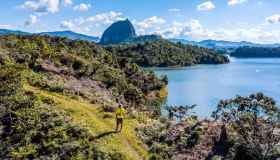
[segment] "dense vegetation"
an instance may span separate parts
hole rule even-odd
[[[189,116],[184,113],[185,119],[177,123],[170,119],[163,118],[155,122],[143,127],[138,130],[140,136],[149,147],[151,153],[155,153],[151,157],[151,159],[161,160],[165,159],[189,159],[193,160],[204,159],[209,160],[216,159],[239,160],[275,160],[280,157],[279,147],[280,137],[279,131],[280,113],[279,107],[275,103],[273,99],[265,96],[261,93],[259,93],[244,97],[238,96],[234,98],[220,101],[215,112],[213,112],[213,117],[216,119],[211,121],[207,120],[197,120],[195,116]],[[184,107],[175,107],[177,113],[188,111],[192,108],[192,106]]]
[[[102,137],[104,128],[109,128],[104,126],[106,120],[96,114],[106,117],[114,117],[110,113],[106,115],[90,109],[89,104],[99,104],[102,112],[107,111],[113,111],[116,106],[121,103],[127,106],[129,110],[135,109],[139,110],[146,109],[158,110],[158,108],[151,108],[146,104],[153,104],[160,100],[159,90],[165,86],[167,83],[157,78],[153,72],[146,72],[137,65],[132,63],[123,62],[119,62],[116,57],[96,44],[84,41],[75,41],[64,38],[51,37],[45,36],[22,36],[11,35],[0,37],[0,126],[0,159],[103,159],[127,159],[128,156],[118,151],[125,150],[128,142],[123,142],[115,141],[116,144],[122,144],[125,149],[117,149],[113,144],[108,146],[108,141],[102,145],[98,145],[104,141],[98,139],[96,143],[95,137]],[[89,111],[94,118],[87,118],[92,122],[85,125],[95,126],[89,131],[87,126],[79,125],[76,122],[82,123]],[[78,101],[73,104],[69,103],[65,103],[64,97],[69,97],[88,102],[86,106]],[[37,89],[44,94],[37,94],[33,88]],[[50,96],[53,93],[57,93],[56,97]],[[112,129],[113,124],[110,124],[110,129]],[[137,141],[136,137],[132,141]],[[131,130],[128,134],[132,134]],[[59,104],[62,102],[66,104]],[[80,107],[84,106],[88,108]]]
[[[235,159],[248,159],[257,160],[261,159],[266,160],[270,160],[279,158],[279,152],[276,150],[279,149],[280,136],[279,132],[280,114],[280,110],[275,101],[270,97],[265,96],[261,93],[256,93],[258,94],[253,94],[247,97],[238,96],[235,98],[227,100],[222,100],[218,105],[217,110],[213,112],[213,117],[217,120],[222,121],[224,125],[230,126],[237,135],[234,140]]]
[[[175,44],[166,40],[159,40],[155,41],[147,41],[143,43],[129,44],[113,45],[106,47],[106,49],[116,55],[119,59],[128,61],[136,63],[141,66],[148,67],[157,67],[178,66],[187,66],[195,64],[219,64],[228,63],[229,61],[226,56],[216,54],[216,52],[205,48],[197,47],[189,45],[185,45],[180,43]]]
[[[10,65],[0,67],[0,137],[0,159],[33,159],[37,158],[42,159],[114,159],[118,158],[123,159],[121,154],[116,152],[112,154],[110,154],[100,151],[93,141],[93,137],[88,130],[73,124],[72,120],[69,115],[57,108],[55,103],[50,99],[36,95],[23,89],[22,67]]]
[[[138,43],[142,43],[152,41],[164,40],[163,39],[160,35],[150,34],[152,35],[143,35],[135,37],[128,39],[121,43],[124,44],[129,44]]]
[[[102,101],[109,102],[115,102],[118,98],[122,103],[126,104],[133,101],[137,104],[146,104],[145,95],[159,91],[166,83],[157,78],[153,72],[144,72],[138,65],[118,60],[115,55],[112,54],[95,44],[84,41],[74,41],[64,38],[56,38],[37,36],[33,36],[6,36],[0,38],[0,60],[1,64],[14,63],[21,64],[30,69],[30,74],[27,78],[31,85],[58,92],[68,93],[81,96],[95,102],[105,103]]]
[[[265,47],[241,47],[237,49],[232,53],[231,52],[231,56],[235,57],[244,58],[273,58],[280,57],[280,49],[279,47],[275,48]]]

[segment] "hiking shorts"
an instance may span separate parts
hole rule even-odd
[[[123,118],[118,118],[116,119],[117,123],[118,124],[122,124],[123,122]]]

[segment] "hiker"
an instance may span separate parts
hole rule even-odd
[[[115,114],[116,112],[116,132],[121,132],[122,130],[123,124],[123,120],[126,113],[126,111],[124,107],[120,104],[119,103],[118,109],[117,107]]]

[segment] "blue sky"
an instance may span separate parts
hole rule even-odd
[[[14,29],[32,32],[36,32],[62,30],[72,30],[76,32],[97,36],[101,36],[102,32],[111,24],[115,21],[127,18],[131,20],[135,27],[138,34],[159,34],[167,38],[181,38],[197,41],[207,39],[227,40],[236,41],[250,41],[264,43],[272,43],[280,41],[280,0],[9,0],[1,3],[0,10],[0,28]]]

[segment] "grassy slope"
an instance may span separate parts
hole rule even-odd
[[[63,95],[42,90],[29,86],[25,86],[25,89],[33,92],[41,96],[47,97],[53,99],[59,105],[56,105],[65,111],[68,112],[73,119],[74,123],[87,127],[92,134],[97,137],[95,141],[104,151],[117,151],[122,153],[130,160],[135,160],[146,159],[148,155],[145,149],[145,145],[138,139],[135,132],[135,128],[137,125],[137,121],[134,119],[129,119],[125,120],[125,125],[124,129],[122,133],[113,133],[115,125],[114,118],[104,118],[105,113],[101,111],[99,105],[91,104],[85,101],[75,100]]]

